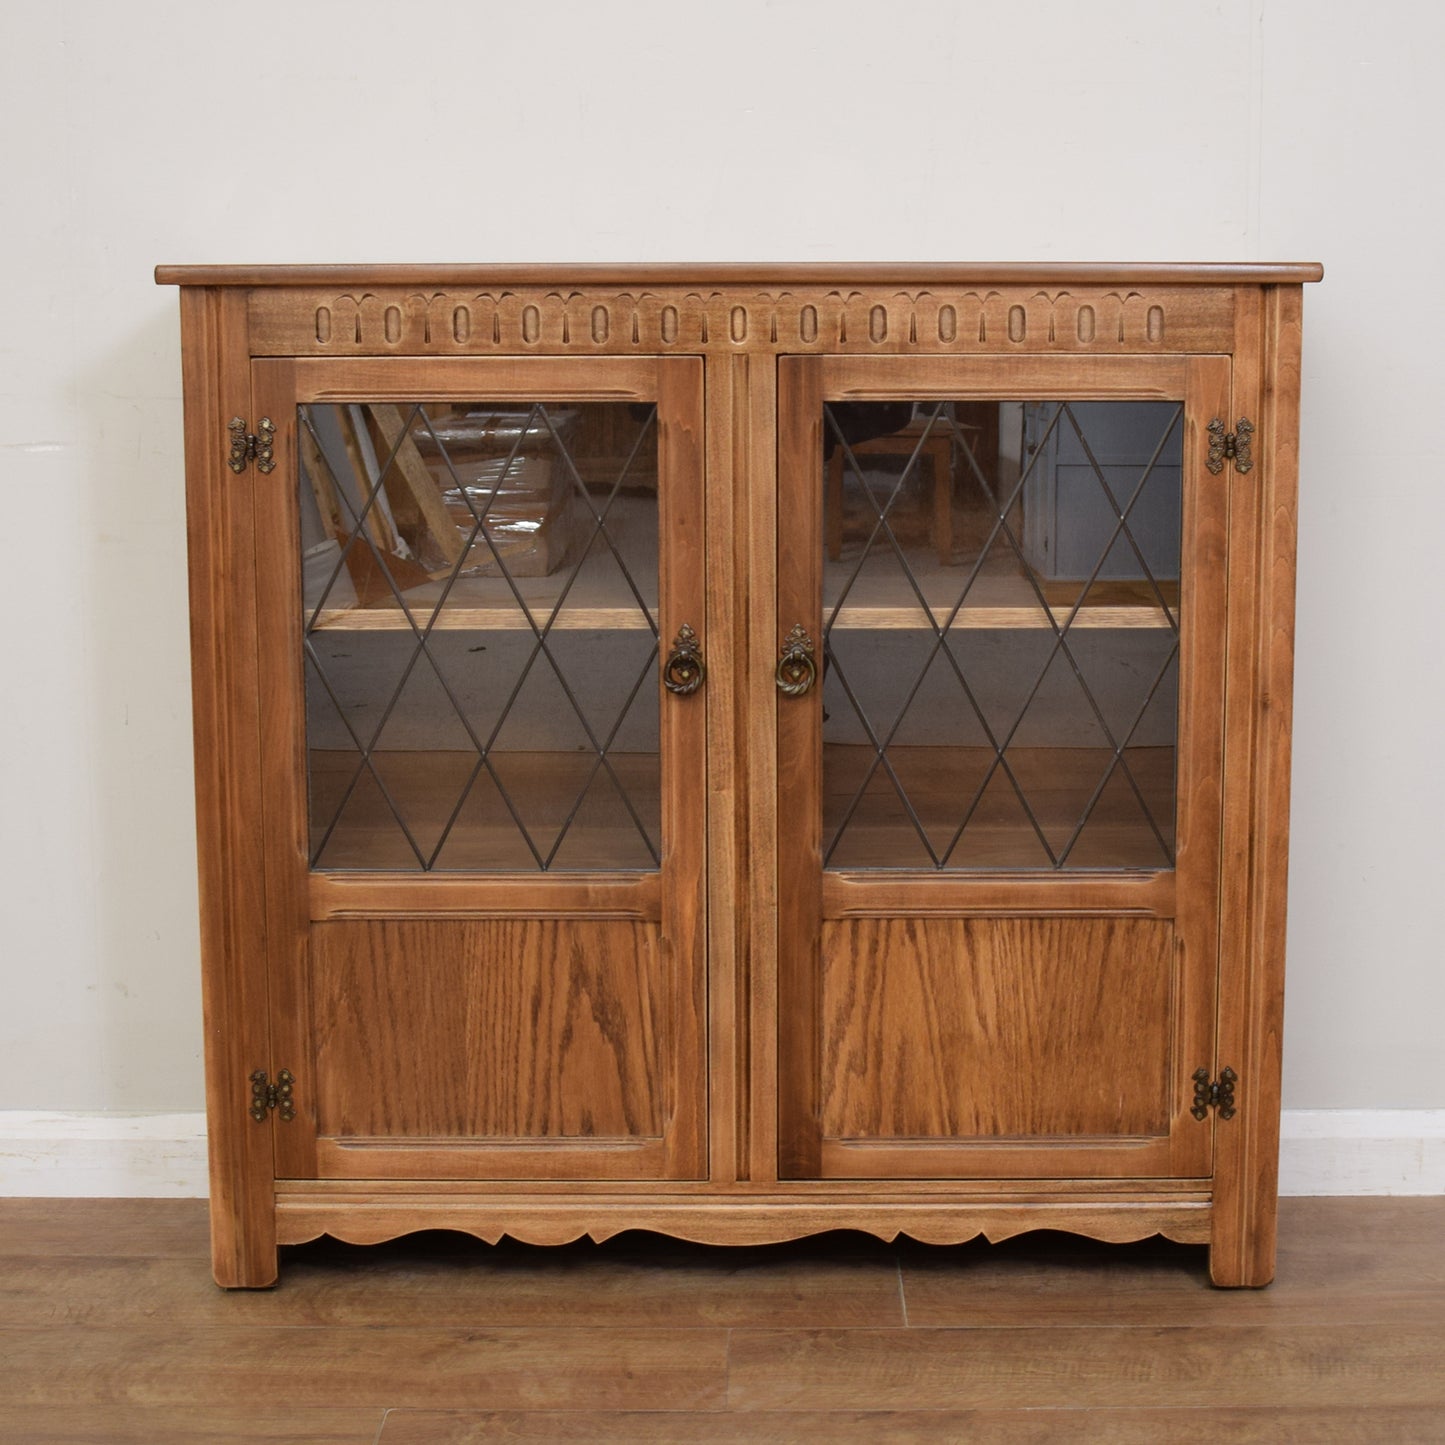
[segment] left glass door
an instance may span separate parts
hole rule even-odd
[[[258,636],[262,660],[269,985],[275,1065],[295,1075],[296,1119],[274,1125],[279,1178],[695,1178],[703,1161],[703,765],[702,364],[694,358],[257,361],[252,405],[275,426],[273,471],[257,477]]]

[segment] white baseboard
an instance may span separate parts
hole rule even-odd
[[[1445,1195],[1445,1109],[1431,1110],[1286,1110],[1282,1117],[1280,1160],[1280,1194],[1288,1195]]]
[[[207,1192],[205,1121],[202,1113],[128,1115],[0,1111],[0,1196],[202,1198]],[[1445,1195],[1445,1109],[1437,1110],[1286,1110],[1282,1122],[1280,1190],[1286,1195]]]
[[[202,1112],[155,1114],[102,1114],[0,1111],[0,1196],[53,1197],[152,1197],[205,1198],[208,1193],[205,1116]]]

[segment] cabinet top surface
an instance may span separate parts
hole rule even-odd
[[[154,276],[160,285],[231,287],[272,287],[374,284],[511,285],[563,284],[606,285],[903,285],[1004,283],[1049,285],[1085,282],[1112,284],[1225,285],[1297,284],[1322,280],[1323,266],[1317,262],[1147,263],[1063,262],[955,263],[917,262],[883,263],[624,263],[577,263],[242,265],[158,265]]]

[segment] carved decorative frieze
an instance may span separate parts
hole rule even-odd
[[[277,288],[254,291],[250,300],[253,349],[259,355],[652,354],[674,352],[874,352],[882,354],[1200,352],[1232,349],[1234,319],[1233,292],[1208,286],[1047,289],[1013,285],[999,288],[895,290],[818,289],[740,290],[455,289],[384,288],[347,291]]]

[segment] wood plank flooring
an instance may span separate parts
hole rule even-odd
[[[499,1439],[617,1442],[1105,1442],[1114,1445],[1445,1442],[1445,1198],[1283,1200],[1279,1278],[1267,1291],[1213,1291],[1202,1250],[1158,1241],[1112,1247],[1050,1234],[943,1249],[842,1234],[775,1247],[727,1251],[641,1235],[550,1250],[431,1233],[366,1250],[324,1241],[286,1251],[275,1291],[222,1293],[208,1279],[204,1205],[196,1201],[0,1200],[0,1440],[9,1445],[230,1445],[471,1445]]]

